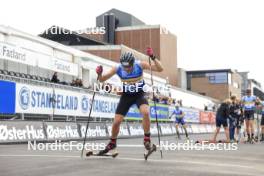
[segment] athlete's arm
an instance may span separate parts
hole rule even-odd
[[[181,117],[183,118],[185,115],[184,111],[183,113],[182,111]]]
[[[152,71],[161,72],[163,71],[163,67],[160,62],[159,60],[155,59],[153,62],[155,63],[150,65],[148,62],[144,61],[142,61],[140,62],[142,69],[149,70],[150,70],[151,67]]]
[[[107,80],[112,77],[112,76],[116,74],[117,67],[112,67],[111,69],[104,74],[98,74],[98,80],[101,82],[103,82]]]
[[[148,47],[146,51],[146,55],[148,55],[149,59],[151,59],[154,63],[154,65],[152,65],[152,64],[145,61],[142,62],[141,65],[143,69],[149,69],[149,71],[151,67],[151,70],[158,72],[164,71],[163,70],[163,68],[160,62],[154,55],[153,49],[150,47]]]
[[[257,96],[255,99],[255,104],[257,107],[260,103],[260,100]]]

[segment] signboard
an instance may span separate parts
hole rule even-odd
[[[20,121],[0,121],[0,143],[3,142],[18,142],[25,141],[42,140],[46,140],[42,122]]]
[[[63,122],[45,122],[45,129],[48,141],[49,140],[67,139],[72,139],[77,138],[75,139],[79,138],[79,134],[78,132],[77,125],[76,123],[72,123],[68,122],[67,123]]]
[[[195,123],[199,123],[200,121],[200,111],[195,109],[188,108],[182,107],[179,108],[183,111],[184,115],[185,114],[184,118],[185,122]],[[175,107],[174,106],[170,106],[169,109],[169,116],[171,117],[171,121],[175,121],[175,116],[173,115],[174,116],[170,116],[172,115],[174,110],[175,110]]]
[[[78,76],[78,65],[70,62],[65,61],[55,58],[49,57],[51,56],[42,55],[41,58],[38,59],[38,66],[45,69],[52,70],[58,72],[63,73],[74,76]]]
[[[0,59],[3,59],[11,61],[28,65],[35,66],[36,66],[37,62],[36,57],[37,54],[33,52],[17,47],[4,43],[0,42]]]
[[[19,113],[45,114],[65,115],[78,116],[88,116],[89,111],[91,103],[92,93],[86,93],[88,94],[58,89],[48,88],[44,87],[34,86],[17,83],[16,86],[16,112]],[[97,117],[113,118],[115,111],[117,105],[118,99],[113,97],[107,96],[103,96],[99,94],[95,96],[94,104],[93,105],[92,116]]]
[[[5,114],[15,114],[15,97],[16,87],[15,83],[11,82],[4,81],[0,81],[0,113]]]
[[[87,131],[87,135],[86,136],[90,138],[98,138],[107,137],[108,135],[106,129],[106,127],[104,123],[91,123],[90,122],[89,127]],[[84,123],[79,123],[78,126],[79,124],[80,132],[80,136],[83,138],[85,136],[86,126],[88,124]]]

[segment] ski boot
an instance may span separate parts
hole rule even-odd
[[[155,152],[157,148],[155,144],[153,144],[151,145],[150,137],[146,137],[145,135],[144,140],[145,151],[144,156],[145,160],[147,160],[150,155],[154,152]]]
[[[151,144],[150,137],[144,137],[144,145],[146,150],[150,150],[151,148]]]
[[[98,155],[102,155],[106,154],[111,151],[111,152],[115,152],[116,147],[116,143],[110,141],[107,146],[106,146],[104,150],[99,151]]]

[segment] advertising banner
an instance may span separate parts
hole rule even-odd
[[[11,142],[34,141],[32,140],[45,140],[45,133],[43,127],[43,123],[41,122],[21,121],[0,121],[0,143]]]
[[[118,137],[126,137],[130,136],[129,130],[127,125],[126,123],[122,123],[120,126],[120,128],[119,132]],[[106,126],[108,131],[109,137],[113,134],[111,133],[112,131],[112,123],[107,123]]]
[[[16,87],[15,83],[6,81],[1,81],[0,79],[0,113],[3,114],[15,114],[15,101]]]
[[[19,47],[18,47],[8,44],[0,42],[0,59],[3,59],[19,63],[26,64],[32,66],[36,66],[37,62],[36,58],[38,58],[36,53],[23,49]]]
[[[157,103],[156,106],[157,111],[157,115],[158,119],[168,119],[168,110],[169,106],[168,105],[160,104]],[[136,105],[134,104],[129,110],[129,112],[128,112],[126,117],[130,119],[138,119],[142,118],[142,117]],[[156,118],[156,114],[154,105],[153,103],[149,103],[150,109],[150,115],[151,119],[155,119]]]
[[[210,122],[211,124],[215,124],[216,122],[216,114],[212,112],[211,111],[210,118]]]
[[[185,114],[184,118],[185,122],[195,123],[199,123],[200,121],[200,111],[198,110],[184,107],[180,107],[180,108],[183,112]],[[171,121],[175,121],[175,116],[173,115],[172,114],[175,109],[175,107],[173,106],[171,106],[168,108],[169,112],[169,116],[171,116]]]
[[[130,135],[133,136],[140,136],[144,135],[144,131],[141,124],[139,123],[130,123],[129,126]]]
[[[74,76],[78,76],[78,65],[70,62],[65,61],[55,58],[49,57],[51,56],[42,55],[41,56],[38,60],[38,66],[42,68],[54,71],[61,73],[63,73]]]
[[[47,137],[48,140],[52,140],[67,139],[72,139],[76,138],[77,139],[80,137],[78,132],[78,128],[76,123],[72,123],[68,122],[67,123],[63,122],[45,122],[45,129]]]
[[[160,124],[162,134],[164,135],[168,134],[172,134],[173,133],[172,129],[171,124]]]
[[[87,131],[87,135],[86,136],[90,138],[101,138],[105,137],[103,138],[110,136],[107,133],[106,127],[105,123],[91,123],[90,122],[89,127]],[[84,123],[78,123],[79,128],[80,132],[80,136],[83,138],[84,138],[86,129],[86,125],[88,124]]]
[[[211,123],[211,112],[205,112],[201,111],[200,114],[200,123],[204,124],[208,124]]]
[[[64,115],[77,116],[88,116],[89,111],[91,103],[92,93],[81,93],[59,89],[55,89],[51,88],[35,86],[17,83],[16,86],[16,112],[19,113],[44,114]],[[103,96],[99,94],[95,97],[91,116],[96,117],[113,118],[118,101],[119,99],[108,96]]]

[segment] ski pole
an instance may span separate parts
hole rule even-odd
[[[160,145],[160,137],[159,124],[157,115],[156,104],[155,96],[154,91],[153,84],[154,86],[153,81],[152,69],[151,64],[151,59],[149,56],[149,60],[150,70],[151,78],[152,90],[154,103],[155,115],[156,122],[158,133],[158,140],[159,146],[161,157],[161,158],[163,157],[162,152]]]
[[[87,132],[89,127],[90,119],[93,105],[94,99],[96,92],[95,90],[94,90],[91,102],[90,107],[88,118],[86,126],[85,134],[82,148],[81,157],[82,159],[84,150],[87,137],[85,136],[87,136]],[[99,77],[98,75],[97,80],[98,82]]]

